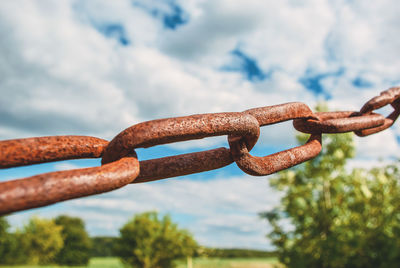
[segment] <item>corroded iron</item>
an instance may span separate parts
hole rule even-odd
[[[248,146],[252,148],[256,142],[259,136],[259,128],[257,120],[253,116],[240,113],[217,113],[213,114],[201,114],[182,117],[154,120],[140,123],[126,129],[119,134],[110,142],[105,151],[102,159],[102,163],[108,163],[127,155],[132,149],[139,148],[145,148],[157,145],[176,142],[203,138],[208,137],[232,134],[243,137]]]
[[[258,176],[268,175],[304,162],[318,155],[321,150],[321,133],[314,135],[312,135],[305,145],[300,146],[263,157],[256,157],[249,154],[250,150],[243,141],[244,140],[229,134],[228,139],[232,155],[234,160],[240,169],[251,175]],[[243,112],[254,116],[261,126],[274,124],[292,119],[305,118],[315,118],[315,116],[309,108],[305,104],[296,102],[297,103],[288,103],[274,106],[270,106],[252,109]]]
[[[65,200],[97,194],[117,189],[130,183],[136,178],[139,173],[139,163],[136,156],[132,156],[123,158],[115,162],[98,167],[46,173],[27,178],[8,181],[0,183],[0,215],[22,210],[44,206]]]
[[[360,113],[364,114],[368,114],[375,110],[383,107],[389,104],[395,109],[391,114],[387,116],[382,125],[372,128],[355,131],[355,134],[361,137],[370,135],[379,132],[388,128],[392,126],[399,116],[400,114],[400,87],[394,87],[380,93],[380,95],[375,97],[370,100],[360,109]]]
[[[216,149],[199,152],[185,154],[161,158],[142,161],[140,161],[140,173],[137,179],[132,182],[134,183],[138,183],[151,181],[173,177],[192,174],[221,168],[233,163],[233,160],[231,155],[229,149],[221,147]]]
[[[306,133],[314,134],[319,133],[342,133],[372,128],[382,126],[384,123],[385,119],[383,116],[374,113],[363,115],[357,112],[345,111],[338,112],[321,112],[315,113],[316,119],[297,119],[292,122],[296,130]]]
[[[231,138],[229,142],[232,154],[235,161],[239,168],[246,173],[255,176],[265,176],[294,166],[316,157],[322,149],[321,142],[321,134],[312,134],[306,144],[286,150],[262,157],[253,156],[249,154],[248,150],[244,143]]]
[[[270,106],[255,108],[244,111],[243,113],[249,114],[255,117],[259,123],[260,126],[264,126],[277,123],[299,118],[311,118],[318,119],[315,115],[307,105],[303,103],[299,102],[292,102],[288,103]]]
[[[40,137],[20,139],[0,141],[0,168],[6,168],[55,161],[84,158],[97,158],[101,156],[106,146],[108,145],[108,141],[94,137],[84,136],[51,136],[49,137]]]
[[[380,95],[373,98],[366,102],[360,110],[360,113],[365,114],[367,114],[373,111],[383,107],[389,104],[391,104],[400,98],[400,87],[393,87],[380,93]]]

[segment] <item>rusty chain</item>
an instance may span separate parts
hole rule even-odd
[[[102,193],[122,187],[130,183],[138,183],[185,175],[222,168],[234,162],[246,173],[256,176],[268,175],[304,162],[317,156],[321,150],[321,137],[323,133],[336,133],[353,132],[359,136],[365,136],[379,132],[391,126],[400,114],[400,87],[395,87],[384,91],[378,96],[371,99],[358,112],[352,111],[326,112],[313,113],[306,104],[296,102],[257,108],[240,112],[205,114],[154,120],[137,124],[126,129],[120,133],[110,142],[99,138],[83,136],[53,136],[0,141],[0,168],[7,168],[61,160],[102,157],[102,165],[98,167],[46,173],[25,178],[0,182],[0,215],[22,210],[39,207],[70,199]],[[260,127],[293,119],[293,125],[298,131],[311,134],[306,144],[263,157],[256,157],[249,154],[259,138]],[[157,145],[221,135],[228,135],[229,148],[221,148],[142,161],[138,161],[135,149],[151,147]],[[372,112],[387,105],[391,105],[395,110],[387,117]]]

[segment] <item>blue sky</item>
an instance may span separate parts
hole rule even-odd
[[[292,1],[202,1],[198,0],[176,1],[107,1],[103,0],[91,1],[16,1],[0,2],[0,30],[2,37],[0,44],[0,139],[53,135],[90,135],[110,140],[123,129],[145,120],[202,113],[236,111],[299,100],[313,107],[318,101],[325,100],[332,109],[358,110],[363,103],[383,90],[400,83],[400,62],[397,58],[400,42],[400,6],[394,0],[372,1]],[[135,213],[150,210],[171,214],[174,220],[192,232],[200,243],[210,246],[270,249],[271,245],[265,235],[269,229],[268,224],[258,218],[257,213],[270,209],[279,204],[280,193],[272,190],[268,184],[269,177],[248,177],[233,164],[223,169],[145,184],[130,185],[114,192],[65,202],[51,206],[13,214],[9,219],[14,226],[21,226],[31,216],[53,217],[62,213],[83,217],[91,235],[117,235],[120,227]],[[399,157],[400,128],[396,125],[389,130],[367,138],[356,138],[357,157],[349,166],[367,167]],[[290,122],[265,127],[253,153],[260,156],[295,146],[295,133]],[[136,150],[140,160],[227,146],[226,136]],[[99,165],[100,159],[91,159],[42,164],[28,167],[0,170],[1,181],[52,171]]]

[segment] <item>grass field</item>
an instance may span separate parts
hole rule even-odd
[[[279,267],[275,258],[263,259],[256,258],[252,259],[251,258],[237,259],[203,258],[194,258],[193,261],[193,268],[268,268]],[[118,258],[92,258],[88,266],[86,267],[93,268],[122,268],[124,267],[121,263]],[[36,268],[56,268],[69,267],[67,266],[0,266],[2,268],[25,268],[29,267]],[[185,268],[187,267],[185,262],[179,262],[177,268]],[[73,266],[76,268],[85,266]]]
[[[238,258],[232,259],[210,258],[197,258],[193,260],[193,268],[268,268],[279,267],[276,258],[270,258],[268,259],[264,258],[242,258],[244,259]],[[187,268],[186,263],[182,263],[177,266],[177,268]]]

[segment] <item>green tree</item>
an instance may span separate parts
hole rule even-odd
[[[64,245],[61,250],[57,254],[55,259],[56,263],[64,265],[87,265],[89,261],[90,257],[91,244],[91,240],[87,232],[86,233],[84,222],[80,218],[65,216],[67,215],[62,215],[55,218],[55,223],[63,228],[61,234],[63,239]]]
[[[114,256],[114,250],[115,244],[117,240],[117,237],[104,237],[98,236],[100,237],[92,237],[92,244],[97,246],[92,247],[90,256],[94,257],[107,257]]]
[[[3,264],[13,264],[17,263],[17,257],[16,255],[18,246],[16,238],[13,234],[8,231],[8,230],[10,226],[6,218],[0,217],[0,263]]]
[[[360,169],[346,170],[346,161],[354,156],[353,134],[327,135],[323,140],[323,150],[319,156],[291,170],[282,172],[270,182],[273,188],[284,191],[280,207],[260,215],[267,218],[273,228],[269,236],[276,248],[281,262],[290,267],[400,267],[400,201],[399,172],[396,166],[388,166],[384,168],[367,170]],[[304,143],[305,135],[300,135],[298,140]]]
[[[0,263],[4,263],[8,262],[4,259],[8,258],[9,253],[11,248],[10,247],[10,235],[8,232],[9,225],[6,219],[2,217],[0,219]]]
[[[22,264],[26,263],[26,255],[20,246],[22,237],[18,234],[12,233],[8,230],[10,226],[6,218],[0,218],[0,264]]]
[[[177,224],[173,223],[169,216],[165,216],[160,219],[156,212],[146,212],[135,216],[120,229],[120,238],[116,241],[115,253],[127,264],[133,267],[150,268],[163,268],[174,267],[174,260],[180,258],[192,256],[197,246],[195,241],[189,233],[185,230],[178,228]]]
[[[46,264],[53,263],[58,252],[62,249],[63,245],[63,239],[61,234],[62,230],[62,227],[57,225],[54,220],[42,219],[37,217],[33,217],[24,227],[22,231],[18,231],[17,234],[20,238],[21,246],[21,251],[23,251],[26,257],[26,261],[30,264]]]

